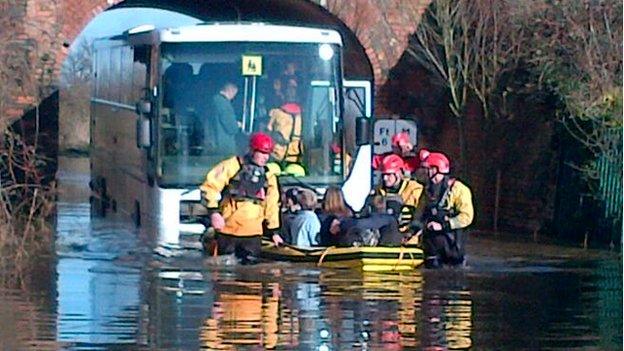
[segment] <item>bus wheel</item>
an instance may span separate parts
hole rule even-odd
[[[132,215],[132,219],[136,227],[140,227],[141,225],[141,219],[140,204],[136,199],[134,202],[134,209]]]

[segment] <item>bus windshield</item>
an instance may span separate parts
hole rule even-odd
[[[308,184],[321,184],[338,183],[342,178],[342,162],[338,146],[341,140],[339,94],[342,88],[340,65],[340,46],[316,43],[187,42],[183,43],[162,43],[160,69],[161,74],[158,131],[158,174],[160,187],[190,187],[202,182],[208,170],[221,160],[246,153],[249,135],[257,131],[268,132],[277,144],[270,160],[282,168],[282,181],[291,180]]]

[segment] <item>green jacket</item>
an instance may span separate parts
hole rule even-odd
[[[208,121],[204,122],[205,130],[205,138],[212,138],[211,142],[215,147],[215,152],[219,154],[230,155],[234,155],[237,153],[236,140],[236,136],[239,130],[234,109],[231,102],[226,97],[219,93],[213,96],[211,102],[208,114]]]

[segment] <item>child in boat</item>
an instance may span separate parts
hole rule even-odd
[[[297,212],[288,225],[289,230],[288,231],[296,246],[303,248],[307,248],[319,245],[319,234],[321,227],[320,221],[314,211],[317,201],[316,195],[312,190],[302,189],[297,193],[297,201],[301,209]]]
[[[340,228],[340,220],[353,217],[353,214],[345,202],[341,189],[335,186],[331,186],[327,190],[323,199],[321,209],[318,214],[319,219],[321,223],[320,240],[320,246],[334,246],[339,242]]]
[[[301,190],[295,187],[289,189],[284,193],[282,201],[285,205],[282,214],[282,225],[280,235],[284,241],[289,244],[294,244],[295,238],[291,236],[290,229],[290,225],[292,221],[296,216],[301,209],[301,207],[298,201],[298,196]]]

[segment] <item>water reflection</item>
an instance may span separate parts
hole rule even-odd
[[[622,267],[620,258],[595,256],[591,259],[574,258],[575,251],[558,256],[554,253],[528,254],[525,246],[510,246],[509,251],[499,251],[504,243],[496,243],[496,252],[492,253],[492,243],[485,242],[469,248],[476,253],[469,269],[380,273],[316,268],[312,265],[265,263],[253,266],[232,266],[203,257],[197,253],[167,258],[153,255],[148,242],[125,224],[90,217],[83,177],[75,175],[88,171],[88,163],[78,163],[60,183],[67,193],[59,195],[57,229],[56,257],[51,264],[43,263],[20,284],[1,284],[0,289],[0,349],[39,350],[45,349],[82,350],[269,350],[409,350],[510,349],[619,349],[622,341]]]
[[[459,270],[450,270],[440,277],[438,272],[430,272],[425,282],[421,311],[422,315],[421,319],[422,323],[421,337],[423,349],[432,350],[460,350],[472,348],[472,300],[471,295],[466,286],[467,280],[464,272]]]
[[[395,350],[420,346],[418,330],[422,297],[422,275],[418,272],[411,274],[388,274],[305,270],[300,277],[294,270],[251,268],[233,275],[211,272],[211,277],[214,299],[208,311],[209,316],[202,323],[200,334],[201,346],[206,349],[226,350],[243,349],[298,349],[303,350],[380,349]],[[467,335],[465,325],[448,324],[443,330],[449,335]],[[456,315],[457,310],[453,307],[440,312],[458,319],[464,318],[467,312],[470,321],[470,310],[461,309],[461,315]],[[461,306],[467,303],[448,302],[447,306]]]
[[[58,304],[58,325],[57,340],[80,343],[97,344],[134,343],[137,329],[136,321],[139,303],[139,275],[131,272],[121,272],[112,268],[110,262],[104,262],[74,258],[64,258],[59,260],[57,264]]]
[[[109,223],[105,221],[91,220],[87,193],[84,189],[88,166],[88,159],[61,159],[61,171],[59,175],[60,188],[57,205],[56,242],[56,290],[58,294],[56,316],[56,339],[82,349],[105,349],[109,345],[136,345],[137,341],[140,299],[141,274],[140,270],[126,267],[115,261],[130,248],[136,248],[137,242],[134,233],[122,224]]]

